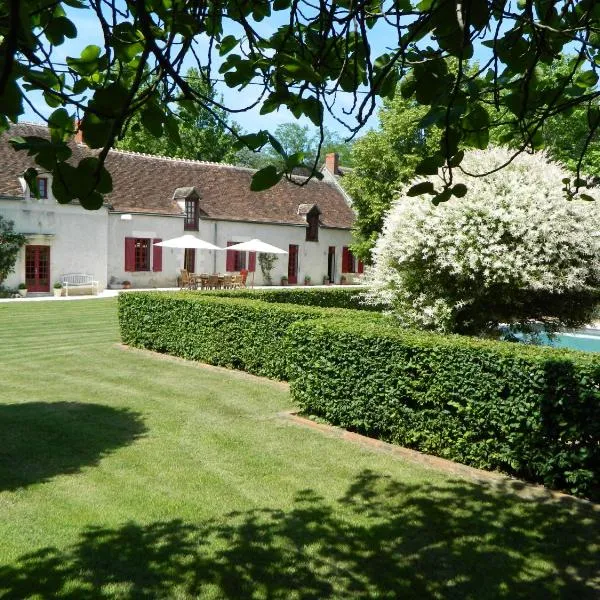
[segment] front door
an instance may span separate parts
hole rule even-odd
[[[288,284],[297,284],[298,270],[298,245],[291,244],[289,245],[288,266]]]
[[[50,246],[28,245],[25,250],[25,282],[29,292],[50,292]]]
[[[328,251],[328,278],[330,283],[335,283],[335,246],[329,246]]]

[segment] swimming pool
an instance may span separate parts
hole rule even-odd
[[[562,348],[566,348],[590,352],[600,352],[600,330],[592,329],[584,329],[556,334],[552,340],[543,335],[542,343],[553,347]]]

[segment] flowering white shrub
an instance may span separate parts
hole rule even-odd
[[[504,169],[483,178],[467,177],[455,169],[455,183],[465,183],[469,191],[465,197],[434,206],[428,196],[408,197],[405,189],[387,215],[383,231],[373,252],[373,265],[366,277],[370,290],[366,299],[389,305],[403,325],[447,332],[480,333],[497,331],[498,323],[506,323],[519,329],[541,320],[549,330],[583,324],[592,317],[600,286],[600,206],[595,202],[565,199],[562,180],[570,175],[542,153],[532,155],[522,154]],[[490,170],[506,161],[510,155],[506,149],[467,152],[463,162],[464,170],[477,173]],[[590,190],[590,194],[600,199],[600,190]],[[438,187],[440,180],[430,178]]]

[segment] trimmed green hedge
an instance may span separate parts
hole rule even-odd
[[[379,315],[339,309],[322,309],[316,307],[268,303],[257,300],[250,301],[240,297],[232,298],[193,292],[136,292],[118,295],[118,310],[122,341],[127,344],[208,363],[247,371],[251,373],[284,380],[288,378],[288,364],[283,346],[284,338],[290,325],[298,321],[322,318],[326,314],[338,315],[352,315],[353,319],[377,319]]]
[[[206,291],[200,292],[204,295],[245,298],[253,299],[273,303],[288,303],[309,306],[316,306],[324,308],[342,308],[376,312],[382,312],[382,306],[360,304],[358,294],[366,288],[351,287],[347,288],[316,288],[312,287],[298,288],[294,287],[284,289],[252,290],[248,289],[232,290]]]
[[[579,352],[398,330],[382,315],[370,312],[267,302],[250,297],[227,297],[222,294],[141,292],[119,295],[119,317],[123,343],[278,379],[292,380],[292,395],[304,412],[317,415],[345,428],[484,469],[496,469],[552,487],[600,500],[600,355]]]
[[[291,365],[292,395],[305,413],[317,415],[334,424],[378,438],[488,470],[498,469],[552,487],[595,498],[600,498],[600,355],[498,342],[487,342],[465,337],[404,332],[376,323],[319,320],[291,325],[286,348]]]

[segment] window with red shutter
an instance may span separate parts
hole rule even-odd
[[[125,266],[124,270],[127,272],[131,272],[135,271],[135,238],[125,238]]]
[[[349,272],[348,268],[349,264],[349,250],[347,246],[342,247],[342,273],[347,273]]]
[[[255,272],[256,268],[256,252],[249,252],[248,268],[249,272]]]
[[[162,272],[162,247],[155,245],[163,241],[161,239],[153,239],[153,253],[152,270],[155,272]]]
[[[342,273],[356,273],[356,260],[348,247],[344,245],[343,249],[342,260]]]
[[[144,238],[135,238],[135,271],[150,271],[150,254],[151,240]]]

